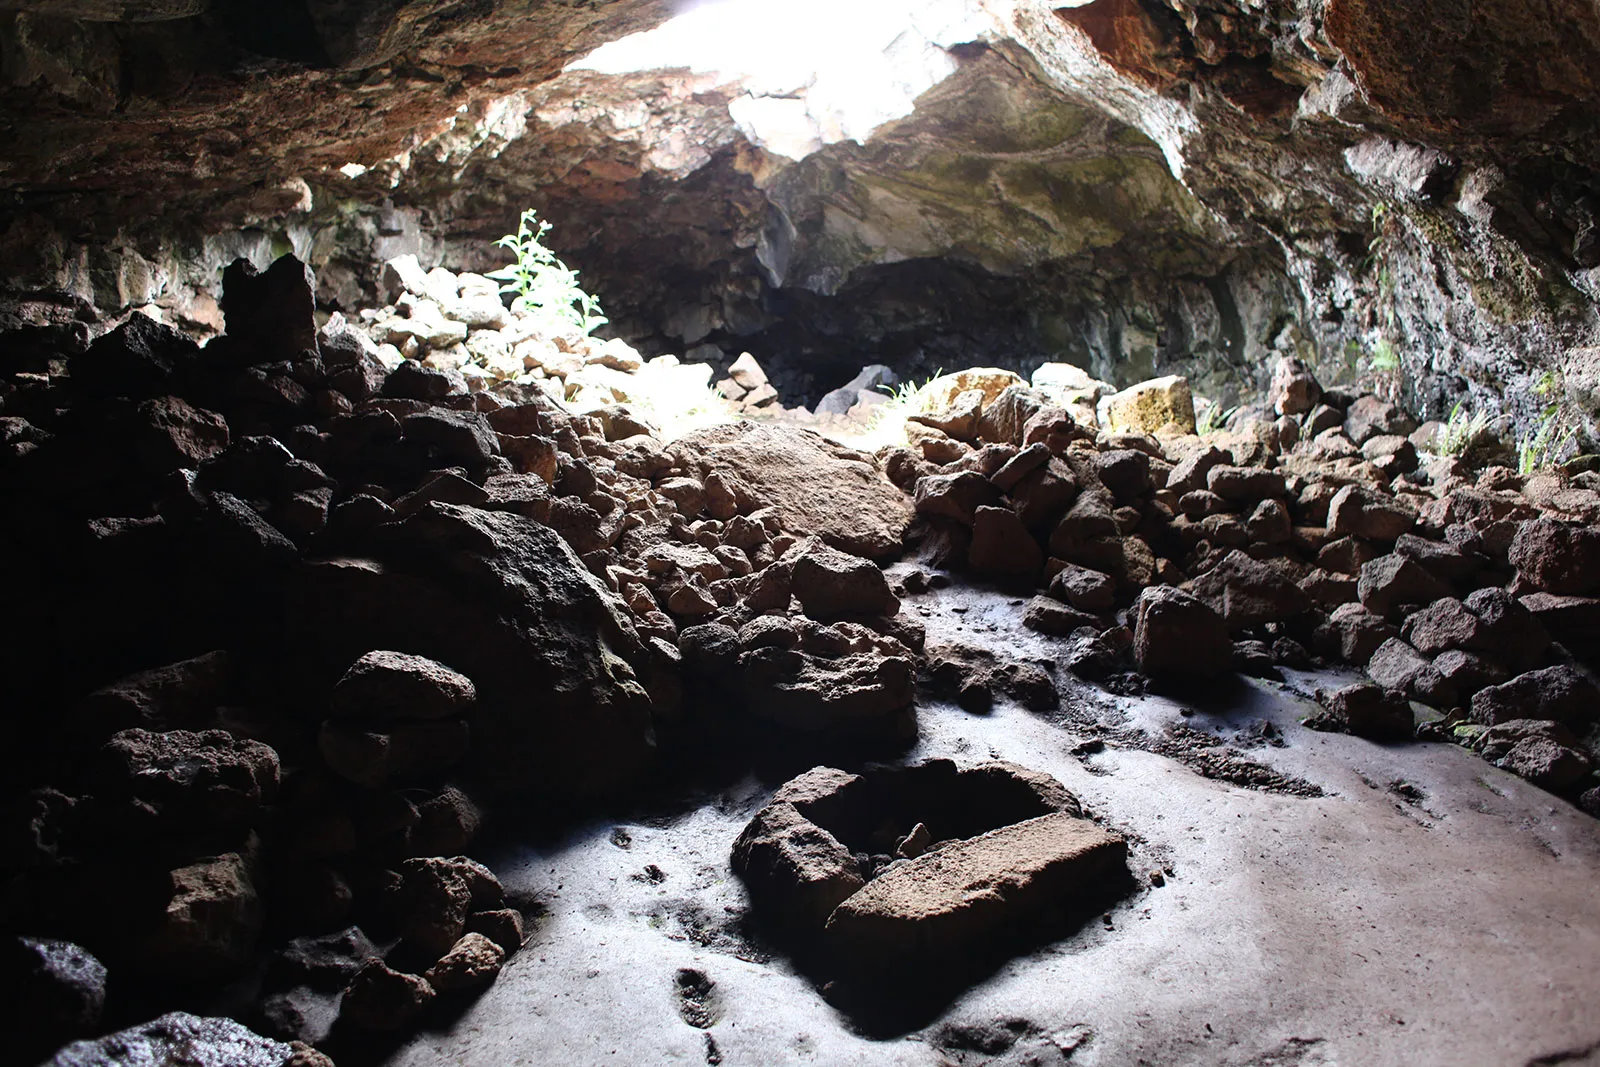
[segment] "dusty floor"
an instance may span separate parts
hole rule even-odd
[[[496,866],[509,889],[546,907],[528,945],[493,988],[447,1032],[423,1033],[391,1057],[394,1067],[627,1064],[1080,1065],[1193,1064],[1323,1067],[1600,1064],[1600,822],[1451,745],[1388,745],[1301,728],[1314,678],[1295,675],[1286,684],[1246,683],[1227,714],[1206,714],[1165,698],[1116,699],[1061,679],[1066,712],[1052,720],[1003,702],[982,718],[947,705],[923,706],[917,757],[1005,758],[1057,775],[1105,823],[1129,835],[1139,887],[1104,919],[1001,968],[908,1033],[865,1038],[780,956],[746,933],[744,890],[727,866],[730,842],[773,787],[750,776],[731,788],[587,827],[548,847],[509,849]],[[1016,603],[996,594],[948,589],[907,602],[927,623],[931,641],[954,637],[1048,662],[1053,643],[1019,628]],[[1176,760],[1117,742],[1139,728],[1156,739],[1174,725],[1208,733],[1238,749],[1211,763],[1257,762],[1322,790],[1319,798],[1264,791],[1205,777]],[[1107,747],[1082,746],[1095,718],[1114,728]]]

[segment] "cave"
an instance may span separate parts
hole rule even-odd
[[[110,1067],[588,1064],[1587,1064],[1600,1052],[1600,75],[1600,14],[1580,0],[1247,0],[821,0],[801,7],[762,0],[4,0],[0,14],[0,540],[9,617],[0,670],[13,763],[0,791],[0,951],[10,1063]]]

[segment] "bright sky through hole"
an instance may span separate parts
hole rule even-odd
[[[740,83],[745,93],[731,102],[729,112],[747,137],[772,151],[798,159],[828,143],[849,139],[864,142],[879,125],[911,113],[916,97],[955,71],[955,64],[945,48],[984,37],[993,25],[974,0],[812,0],[806,3],[785,3],[780,0],[719,0],[689,8],[656,29],[611,42],[569,68],[616,74],[649,70],[682,68],[719,75],[722,84]]]

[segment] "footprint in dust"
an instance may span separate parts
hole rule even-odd
[[[687,968],[677,970],[675,982],[680,1014],[687,1024],[698,1029],[707,1030],[720,1019],[722,1012],[720,997],[716,990],[716,983],[700,970]],[[708,1059],[715,1050],[713,1045],[708,1045]]]

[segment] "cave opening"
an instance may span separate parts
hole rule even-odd
[[[1596,1049],[1600,847],[1600,312],[1600,17],[1582,0],[1417,0],[1406,19],[1369,0],[817,0],[582,0],[3,0],[0,4],[0,583],[11,625],[0,644],[9,762],[0,777],[0,974],[10,1060],[64,1067],[499,1067],[507,1063],[1205,1064],[1581,1062]]]

